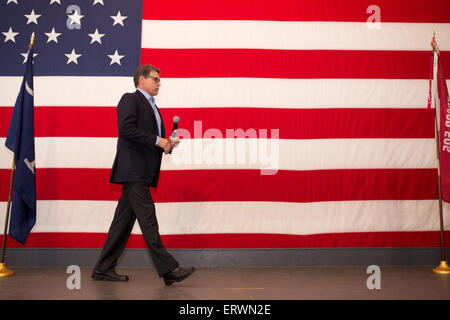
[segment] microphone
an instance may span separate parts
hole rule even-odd
[[[180,118],[178,116],[174,116],[173,119],[173,131],[171,136],[174,138],[176,137],[176,134],[178,125]]]
[[[174,116],[173,119],[173,129],[171,137],[174,138],[176,138],[178,124],[180,119],[178,116]],[[171,154],[173,150],[173,148],[171,148],[169,152],[169,154]]]

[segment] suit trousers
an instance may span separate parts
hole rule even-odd
[[[95,267],[96,270],[102,272],[109,272],[114,270],[115,266],[127,243],[136,219],[137,219],[154,264],[160,277],[178,267],[178,263],[167,250],[163,244],[159,232],[159,228],[155,211],[155,206],[150,191],[149,184],[141,182],[130,182],[123,185],[121,197],[119,201],[100,257]]]

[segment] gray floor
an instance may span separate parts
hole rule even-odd
[[[9,267],[15,271],[15,276],[0,278],[0,300],[14,299],[75,300],[114,299],[163,300],[282,300],[317,299],[346,300],[361,299],[365,300],[380,299],[394,300],[399,299],[450,300],[450,275],[438,275],[431,272],[433,266],[381,266],[381,289],[367,289],[367,279],[372,275],[367,273],[367,266],[356,267],[352,266],[346,267],[336,266],[276,268],[200,268],[190,277],[182,282],[166,287],[153,268],[119,268],[117,272],[131,276],[128,283],[120,283],[90,280],[91,268],[81,268],[81,289],[67,289],[67,279],[73,275],[66,272],[66,268],[59,267],[47,268]]]

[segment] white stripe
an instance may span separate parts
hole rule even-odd
[[[350,201],[303,203],[269,202],[200,202],[178,203],[156,203],[156,210],[161,234],[243,233],[306,234],[356,232],[399,231],[434,231],[439,230],[438,200],[383,200],[381,201]],[[79,232],[106,233],[112,220],[117,202],[113,201],[37,201],[37,222],[32,232]],[[445,228],[450,229],[450,205],[445,202],[444,209]],[[140,228],[136,222],[133,230],[133,234],[140,234]],[[0,202],[1,213],[6,211],[6,202]],[[3,230],[3,219],[0,220],[0,229]]]
[[[52,77],[46,76],[36,76],[34,79],[34,102],[35,106],[116,106],[124,92],[135,92],[135,90],[132,77],[66,77],[56,76]],[[22,77],[0,77],[0,86],[2,89],[0,92],[0,105],[5,106],[14,106],[22,79]]]
[[[268,21],[204,21],[144,20],[142,28],[142,48],[251,48],[308,50],[312,49],[331,50],[430,50],[430,42],[434,30],[438,36],[438,41],[441,50],[450,50],[450,23],[381,23],[381,29],[369,29],[366,22],[290,22]]]
[[[366,107],[381,108],[422,108],[426,106],[428,89],[426,80],[397,80],[375,79],[274,79],[252,78],[201,78],[193,79],[176,78],[164,80],[162,88],[158,97],[158,106],[167,107],[262,107],[285,108],[362,108]]]
[[[162,80],[162,86],[159,94],[156,98],[157,105],[162,108],[219,107],[260,107],[285,108],[426,108],[428,96],[428,80],[356,79],[279,79],[245,78],[167,78]],[[116,106],[124,92],[135,92],[132,77],[34,77],[35,106]],[[17,97],[21,82],[21,77],[0,77],[0,106],[13,106]],[[450,80],[446,81],[450,87]]]
[[[311,140],[261,139],[182,139],[180,145],[173,151],[172,155],[163,155],[162,170],[224,169],[259,169],[302,170],[335,169],[377,168],[434,168],[436,164],[435,139],[315,139]],[[116,138],[35,138],[36,168],[111,168],[116,150]],[[6,138],[0,138],[0,168],[8,170],[11,166],[12,153],[4,145]]]

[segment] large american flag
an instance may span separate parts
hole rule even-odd
[[[147,0],[0,0],[0,213],[6,212],[12,154],[3,146],[24,69],[24,62],[31,33],[35,32],[35,112],[37,203],[37,221],[25,247],[50,248],[102,248],[120,193],[120,186],[108,184],[117,139],[116,106],[123,92],[134,92],[132,76],[139,63],[149,63],[161,69],[162,87],[156,99],[169,135],[173,116],[179,115],[183,141],[171,156],[164,156],[158,188],[153,191],[162,238],[168,248],[303,248],[346,247],[439,247],[439,225],[434,110],[426,111],[432,35],[436,33],[445,71],[450,72],[450,6],[447,0],[310,0],[190,0],[155,1]],[[137,223],[128,244],[131,249],[146,247]],[[444,204],[445,229],[450,229],[450,208]],[[21,246],[10,239],[7,247]]]

